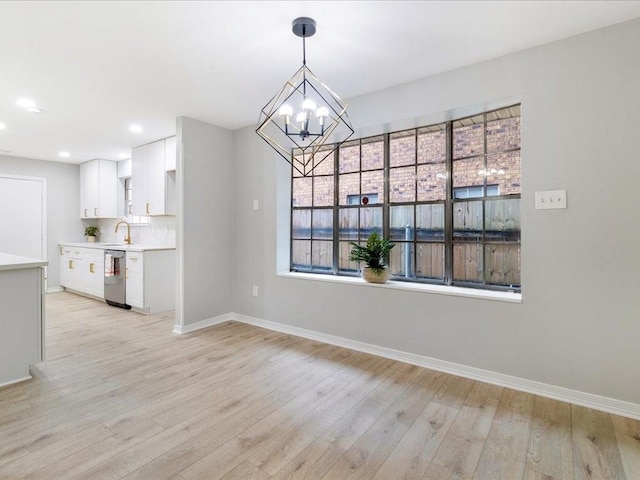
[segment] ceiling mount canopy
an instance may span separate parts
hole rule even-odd
[[[306,38],[313,36],[316,31],[316,23],[312,18],[301,17],[294,20],[292,24],[292,32],[303,40],[303,64],[261,111],[256,133],[261,137],[302,175],[307,176],[325,159],[331,155],[342,143],[352,136],[354,132],[347,114],[347,105],[321,81],[316,77],[306,65]]]

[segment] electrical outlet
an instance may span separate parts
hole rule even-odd
[[[258,199],[254,199],[253,202],[253,210],[259,210],[259,201]]]
[[[256,297],[258,296],[258,286],[254,285],[253,288],[253,296]]]
[[[535,209],[567,209],[567,201],[566,190],[554,190],[552,191],[545,191],[535,192]]]

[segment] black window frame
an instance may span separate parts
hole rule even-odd
[[[294,180],[302,177],[292,168],[291,183],[290,272],[329,274],[339,276],[359,276],[358,270],[340,268],[340,249],[346,241],[340,239],[339,219],[340,211],[346,209],[358,209],[358,237],[351,240],[363,242],[370,231],[360,228],[361,210],[374,208],[381,209],[382,225],[377,230],[388,238],[390,234],[390,208],[404,205],[413,206],[415,227],[417,205],[444,205],[444,233],[442,242],[436,240],[432,243],[442,243],[444,247],[443,278],[417,277],[415,271],[410,271],[411,277],[394,275],[391,279],[411,283],[466,287],[487,290],[521,292],[521,245],[522,233],[520,227],[515,238],[492,241],[486,229],[487,202],[499,200],[518,200],[518,213],[521,203],[521,193],[495,193],[487,188],[494,185],[485,178],[482,188],[483,195],[456,199],[455,190],[466,186],[453,186],[454,161],[484,157],[484,167],[487,172],[487,158],[492,155],[517,152],[521,163],[521,132],[518,138],[517,148],[487,152],[487,123],[497,119],[490,117],[512,109],[518,113],[511,117],[521,117],[521,104],[516,104],[484,112],[471,116],[430,125],[351,140],[346,145],[351,146],[360,145],[360,168],[357,173],[369,171],[362,168],[362,144],[382,140],[384,153],[382,202],[368,205],[340,205],[340,173],[339,168],[340,148],[333,152],[333,172],[317,175],[313,172],[309,175],[311,186],[311,205],[294,205]],[[389,187],[391,171],[390,160],[390,139],[395,135],[411,135],[415,131],[416,139],[419,131],[435,131],[439,129],[445,130],[446,152],[446,195],[444,200],[418,200],[418,186],[413,202],[391,202]],[[481,202],[482,212],[482,233],[475,239],[475,244],[481,247],[482,281],[467,281],[454,279],[454,246],[474,243],[473,239],[466,239],[454,236],[454,206],[467,202]],[[294,242],[301,240],[310,241],[309,253],[313,255],[315,242],[326,242],[330,241],[321,236],[314,238],[313,227],[306,238],[294,237],[294,215],[301,210],[310,210],[310,226],[314,225],[314,215],[322,210],[331,210],[333,215],[332,230],[331,266],[315,268],[311,259],[308,267],[294,263]],[[492,245],[517,245],[519,284],[507,284],[488,283],[485,258],[487,249]],[[467,157],[454,158],[454,129],[473,119],[482,118],[484,151]],[[313,206],[315,178],[333,176],[333,205]],[[409,243],[412,247],[411,257],[415,267],[417,246],[426,242],[417,240],[419,235],[415,234]],[[370,193],[359,191],[360,196]],[[416,157],[418,149],[416,141]],[[416,159],[416,169],[419,164]]]

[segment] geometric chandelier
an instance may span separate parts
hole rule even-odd
[[[285,84],[282,88],[265,106],[261,111],[256,133],[261,137],[298,171],[303,176],[307,176],[325,159],[331,155],[342,144],[353,135],[354,131],[346,111],[347,105],[321,81],[316,77],[306,65],[306,48],[305,39],[316,32],[316,23],[312,18],[302,17],[292,21],[292,32],[303,40],[303,65]]]

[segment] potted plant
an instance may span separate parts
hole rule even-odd
[[[369,235],[366,245],[360,245],[354,242],[349,242],[352,247],[349,257],[350,261],[364,262],[366,266],[362,270],[362,276],[365,281],[372,283],[386,283],[389,279],[391,275],[391,271],[385,264],[391,250],[396,245],[389,240],[381,237],[378,233],[374,232]]]
[[[97,226],[93,226],[91,225],[85,227],[85,236],[87,237],[87,241],[90,243],[95,242],[99,229]]]

